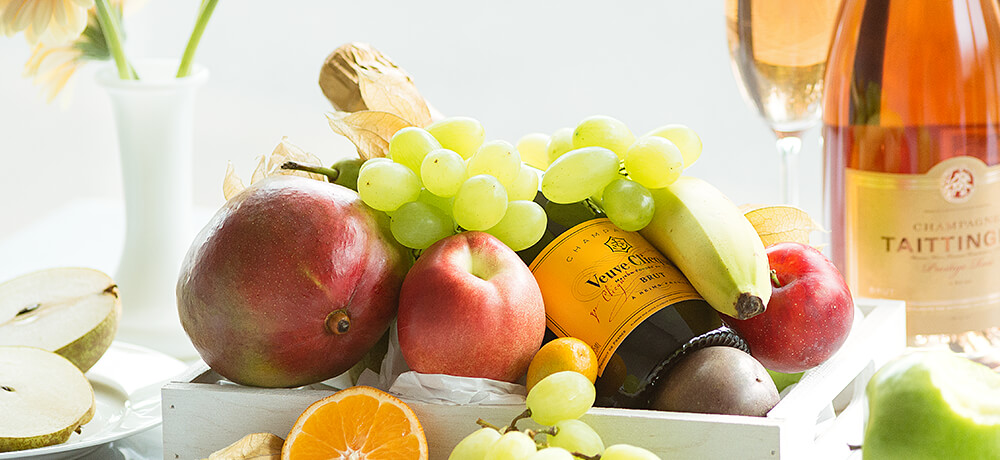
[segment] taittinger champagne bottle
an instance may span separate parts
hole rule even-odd
[[[907,326],[912,346],[938,345],[984,359],[1000,344],[1000,107],[1000,27],[997,0],[846,0],[827,63],[824,121],[826,193],[832,229],[832,259],[844,273],[855,296],[900,299],[907,301]]]

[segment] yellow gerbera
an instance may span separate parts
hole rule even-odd
[[[26,39],[32,44],[41,43],[57,45],[65,43],[78,37],[87,26],[88,9],[93,5],[94,0],[0,0],[0,7],[3,11],[0,21],[0,31],[9,36],[23,31]]]
[[[84,52],[74,45],[50,46],[39,44],[34,49],[32,54],[25,66],[24,76],[33,78],[33,83],[41,88],[42,93],[47,102],[52,102],[63,89],[72,76],[83,63]]]
[[[48,102],[52,102],[64,89],[69,89],[68,84],[75,72],[89,60],[107,60],[109,56],[105,39],[94,8],[88,10],[88,20],[87,27],[81,35],[70,42],[56,45],[39,43],[33,48],[31,56],[25,65],[23,76],[32,78],[34,84],[40,87],[42,94]],[[112,0],[108,3],[114,8],[120,9],[125,5],[131,10],[143,2],[136,1]],[[11,0],[0,0],[0,11],[2,11],[3,2]],[[63,102],[67,103],[67,98],[63,98]]]

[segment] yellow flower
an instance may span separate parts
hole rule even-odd
[[[40,42],[55,45],[62,44],[77,38],[87,26],[88,10],[93,4],[93,0],[0,0],[0,9],[4,10],[0,18],[0,31],[9,36],[23,31],[26,39],[33,44]]]
[[[25,66],[24,77],[32,77],[35,85],[41,87],[41,91],[48,102],[52,102],[63,89],[72,76],[83,63],[84,52],[73,44],[57,46],[49,46],[40,43],[35,47],[31,56]]]
[[[70,42],[54,45],[39,43],[33,48],[31,56],[25,65],[23,76],[32,78],[35,85],[40,87],[43,95],[48,102],[52,102],[67,86],[75,72],[89,60],[107,60],[110,55],[94,8],[89,8],[87,28],[81,35]],[[138,1],[110,0],[109,4],[116,9],[126,8],[132,10],[143,2]],[[0,12],[3,8],[3,2],[12,0],[0,0]],[[63,103],[68,103],[68,97],[63,99]]]

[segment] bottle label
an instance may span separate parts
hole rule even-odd
[[[702,299],[680,271],[639,234],[622,230],[605,218],[582,222],[561,234],[541,251],[529,266],[538,282],[546,308],[547,326],[558,336],[573,336],[590,344],[598,357],[600,373],[623,340],[642,322],[658,311],[680,301]],[[692,331],[679,312],[671,312],[679,316],[676,321],[668,321],[669,326],[689,329],[675,332],[673,336],[693,336]]]
[[[961,156],[942,161],[923,175],[884,173],[847,169],[845,173],[845,195],[846,271],[849,283],[855,295],[863,297],[901,299],[907,302],[907,334],[954,334],[1000,326],[1000,166],[990,167],[975,157]]]

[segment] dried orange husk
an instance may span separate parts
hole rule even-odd
[[[292,144],[285,135],[275,148],[271,154],[258,157],[256,166],[250,178],[250,185],[270,175],[296,175],[326,182],[326,176],[319,174],[302,171],[280,168],[286,161],[295,161],[301,163],[316,165],[321,165],[322,161],[316,156]],[[224,196],[227,201],[246,188],[242,180],[235,171],[232,162],[228,162],[222,186]]]
[[[227,162],[227,163],[227,168],[223,182],[223,192],[224,196],[227,201],[246,188],[240,177],[236,174],[235,169],[231,161]]]
[[[426,101],[418,92],[412,78],[389,58],[367,43],[349,43],[339,47],[326,58],[320,72],[319,84],[324,94],[338,111],[355,112],[366,110],[388,112],[398,116],[415,126],[426,126],[431,123],[432,111]]]
[[[207,460],[276,460],[280,459],[282,447],[284,442],[282,438],[271,433],[253,433],[247,435],[230,445],[222,449],[211,454]]]
[[[334,50],[325,60],[321,69],[319,79],[319,85],[324,94],[335,108],[340,111],[355,112],[369,109],[362,98],[358,81],[358,69],[365,69],[379,73],[396,75],[408,80],[413,80],[388,57],[368,44],[355,42],[343,45]]]
[[[302,171],[286,169],[282,169],[281,165],[288,161],[294,161],[317,165],[322,164],[321,160],[313,154],[306,152],[293,144],[288,140],[287,136],[283,136],[281,140],[270,155],[261,156],[251,178],[251,185],[264,178],[274,175],[293,175],[305,177],[326,182],[326,176],[319,174]]]
[[[749,206],[741,207],[745,216],[755,228],[765,247],[778,242],[794,241],[804,244],[810,244],[810,236],[812,232],[822,230],[821,226],[806,212],[796,207],[795,206]]]
[[[414,125],[393,113],[367,110],[358,112],[331,112],[326,115],[331,128],[335,132],[349,139],[356,146],[359,156],[364,160],[372,158],[388,156],[389,142],[397,130]]]
[[[399,75],[374,72],[367,69],[359,69],[358,76],[358,82],[361,96],[369,110],[389,112],[399,116],[416,126],[424,127],[430,124],[432,120],[430,111],[427,104],[416,88],[412,81]]]

